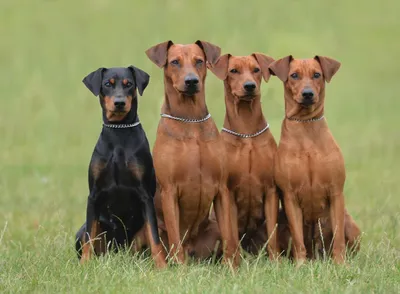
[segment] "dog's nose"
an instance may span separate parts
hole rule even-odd
[[[253,92],[255,90],[256,86],[257,85],[253,82],[245,82],[243,86],[246,91],[249,92]]]
[[[114,100],[114,106],[117,108],[121,108],[125,107],[126,104],[124,98],[117,98],[117,96]]]
[[[197,86],[198,82],[199,84],[199,79],[194,75],[189,75],[185,77],[185,85],[189,87],[192,87]]]
[[[304,89],[302,92],[302,96],[304,100],[312,100],[314,96],[314,94],[312,90],[310,89]]]

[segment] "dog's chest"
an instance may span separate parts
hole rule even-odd
[[[244,230],[255,229],[264,218],[263,205],[265,195],[267,188],[273,186],[273,155],[274,151],[268,145],[252,144],[252,140],[248,140],[243,144],[231,144],[225,141],[226,155],[226,162],[228,170],[228,188],[233,194],[237,209],[239,230]]]
[[[90,162],[90,172],[97,189],[107,189],[111,187],[138,187],[144,176],[146,171],[144,162],[146,158],[138,158],[135,154],[131,154],[129,151],[122,149],[116,149],[108,155],[100,157],[97,157]]]
[[[233,145],[228,142],[225,142],[226,157],[226,165],[229,176],[228,185],[230,190],[235,189],[239,189],[243,191],[246,186],[264,190],[268,186],[272,185],[273,177],[273,160],[274,150],[271,149],[269,145],[264,145],[252,144],[251,141],[249,143],[237,145]]]
[[[177,196],[179,203],[181,218],[181,230],[191,229],[190,235],[196,235],[198,226],[205,218],[209,212],[210,207],[213,200],[220,190],[223,174],[224,154],[222,151],[222,143],[220,140],[204,141],[194,137],[193,139],[184,141],[174,140],[163,142],[163,145],[156,146],[154,154],[154,163],[160,185],[166,189],[173,189],[177,192]]]
[[[165,178],[168,177],[174,183],[184,183],[190,185],[213,185],[220,182],[224,160],[224,155],[220,140],[206,141],[194,138],[190,140],[180,141],[175,140],[168,143],[164,143],[162,150],[155,152],[154,159],[154,163],[157,173],[157,177]]]
[[[220,186],[223,164],[223,155],[220,151],[220,143],[216,142],[206,142],[198,141],[194,144],[188,144],[184,147],[186,151],[181,153],[181,157],[176,159],[176,166],[174,167],[172,175],[174,178],[173,182],[178,184],[181,193],[181,197],[185,198],[190,195],[191,201],[187,201],[189,202],[199,206],[208,206],[216,195]],[[195,204],[195,200],[196,198],[203,203]]]
[[[91,177],[93,181],[91,188],[91,192],[96,205],[104,216],[110,217],[114,215],[117,217],[126,217],[126,215],[134,215],[139,212],[146,192],[141,184],[146,171],[145,166],[139,159],[126,148],[116,148],[108,153],[108,156],[100,157],[96,157],[92,160],[90,165]]]
[[[304,142],[297,144],[282,144],[278,149],[275,167],[275,175],[278,185],[292,190],[306,194],[311,194],[319,190],[331,191],[332,189],[343,185],[345,174],[343,157],[336,143],[332,140],[331,142],[323,144],[313,144],[310,142]]]

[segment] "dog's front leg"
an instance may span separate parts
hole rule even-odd
[[[95,246],[94,242],[101,230],[99,221],[95,214],[93,199],[89,195],[87,207],[86,222],[86,230],[83,237],[84,243],[82,247],[82,254],[81,258],[80,263],[83,264],[91,258],[94,248],[95,247],[101,248],[103,246]],[[95,245],[100,245],[99,243]],[[100,242],[100,240],[97,241]]]
[[[179,216],[180,218],[179,212],[178,201],[176,193],[176,190],[168,189],[161,189],[161,199],[165,225],[167,230],[169,247],[170,251],[170,255],[179,263],[183,264],[185,261],[185,256],[182,244],[180,237],[180,230],[179,223],[180,225]]]
[[[230,214],[232,230],[232,237],[235,239],[239,240],[241,236],[239,236],[238,219],[238,210],[236,201],[235,196],[235,192],[231,191],[229,193],[230,200],[231,214]]]
[[[345,255],[345,247],[344,224],[344,196],[342,192],[335,195],[331,195],[330,204],[331,202],[330,210],[330,214],[333,234],[334,238],[333,245],[333,252],[332,250],[333,259],[336,263],[340,264],[344,263]]]
[[[217,220],[220,230],[222,238],[222,242],[224,254],[224,261],[227,262],[231,261],[233,266],[236,267],[240,264],[240,258],[238,250],[238,236],[233,236],[232,230],[231,217],[231,207],[228,189],[225,187],[221,187],[219,192],[215,198],[214,202],[215,212]]]
[[[284,206],[288,221],[289,227],[293,242],[293,254],[294,258],[297,263],[297,266],[301,266],[306,259],[306,249],[304,244],[303,225],[303,214],[295,195],[292,191],[284,191]]]
[[[157,268],[163,268],[167,266],[165,252],[160,240],[156,215],[153,199],[149,197],[146,201],[145,205],[146,213],[146,220],[145,224],[146,228],[145,233],[146,231],[146,238],[150,245],[152,256]]]
[[[276,189],[275,187],[271,188],[267,188],[264,205],[264,209],[266,220],[266,225],[268,240],[267,248],[270,260],[274,260],[278,258],[280,251],[277,240],[277,224],[279,205],[279,200]]]

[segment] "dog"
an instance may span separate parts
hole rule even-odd
[[[359,229],[353,220],[347,216],[343,191],[345,180],[345,171],[344,160],[340,149],[328,127],[327,123],[324,117],[325,83],[330,82],[332,78],[340,68],[340,62],[327,57],[319,56],[309,59],[294,59],[291,55],[271,63],[269,67],[271,74],[275,75],[284,83],[285,117],[282,124],[281,137],[274,163],[274,175],[276,183],[282,195],[282,202],[293,244],[293,256],[299,267],[305,261],[306,257],[312,255],[310,244],[321,244],[317,240],[319,224],[322,220],[323,235],[331,235],[332,243],[332,255],[334,262],[341,264],[345,262],[346,239],[353,243],[359,238]]]
[[[117,251],[119,247],[131,246],[134,241],[140,243],[144,246],[150,245],[153,258],[157,267],[161,268],[167,266],[165,253],[159,238],[158,227],[153,199],[156,188],[156,180],[153,162],[145,132],[140,124],[137,112],[138,105],[136,88],[141,96],[149,82],[149,75],[143,71],[133,66],[125,68],[101,68],[91,73],[83,79],[83,83],[95,96],[99,96],[103,115],[103,128],[93,152],[89,167],[89,193],[87,205],[86,221],[77,234],[76,248],[82,264],[92,257],[92,246],[96,254],[103,254],[112,247]],[[137,240],[137,236],[142,236],[142,240]]]
[[[260,53],[255,53],[248,56],[232,56],[228,54],[221,56],[215,65],[208,68],[220,79],[224,81],[226,113],[221,136],[224,142],[227,157],[228,183],[232,207],[231,217],[234,236],[240,238],[243,249],[256,255],[270,239],[267,247],[270,259],[278,257],[279,251],[277,244],[277,218],[279,206],[279,201],[273,177],[273,161],[277,149],[277,145],[263,114],[261,106],[261,82],[263,78],[267,83],[271,75],[268,67],[275,59]]]
[[[235,254],[239,243],[232,235],[231,226],[229,193],[226,186],[227,175],[225,171],[225,156],[222,141],[217,128],[208,111],[205,99],[205,82],[207,70],[206,62],[214,64],[220,55],[220,47],[204,41],[197,41],[193,44],[181,45],[168,41],[152,47],[146,51],[148,58],[164,71],[165,97],[153,152],[154,164],[159,185],[162,210],[160,229],[165,226],[170,253],[174,260],[179,263],[185,263],[189,248],[197,248],[201,243],[202,228],[207,228],[209,222],[210,206],[214,205],[217,219],[224,246],[224,262],[228,262],[235,266],[239,264],[239,255]]]

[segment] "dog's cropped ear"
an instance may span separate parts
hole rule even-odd
[[[255,57],[260,66],[261,70],[261,72],[266,83],[269,79],[271,74],[269,70],[269,65],[275,61],[273,58],[268,56],[261,53],[253,53],[252,55]]]
[[[224,80],[227,78],[229,62],[230,54],[226,54],[222,56],[221,56],[213,66],[212,64],[207,62],[207,66],[209,70],[215,74],[219,79]]]
[[[212,65],[214,65],[217,61],[220,56],[221,52],[221,48],[215,45],[205,41],[204,41],[199,40],[194,43],[197,45],[202,49],[205,55],[208,62]]]
[[[336,73],[339,69],[341,65],[341,63],[335,60],[328,57],[320,56],[319,57],[318,55],[313,58],[315,59],[320,63],[323,73],[325,80],[325,81],[329,83],[332,78]]]
[[[271,74],[277,76],[281,81],[286,82],[288,78],[290,63],[293,59],[292,55],[289,55],[270,64],[269,66],[269,70]]]
[[[149,59],[153,62],[159,67],[161,68],[165,66],[167,62],[167,54],[168,50],[174,43],[170,40],[156,45],[152,47],[145,51],[145,52]]]
[[[137,88],[140,95],[142,96],[145,89],[148,86],[150,78],[149,74],[148,74],[142,70],[132,65],[128,67],[132,72],[133,77],[134,76]]]
[[[100,94],[101,86],[102,81],[103,73],[106,69],[107,68],[99,68],[99,69],[87,75],[82,81],[89,90],[96,96],[97,96]]]

